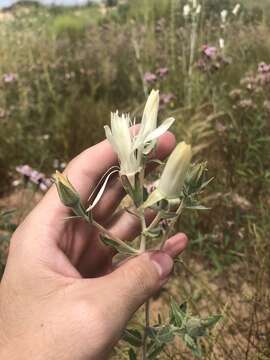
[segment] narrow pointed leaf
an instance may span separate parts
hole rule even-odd
[[[222,319],[222,315],[213,315],[211,316],[206,319],[202,320],[203,323],[205,327],[210,328],[214,326]]]
[[[100,235],[100,238],[104,245],[109,246],[116,250],[118,253],[128,255],[133,255],[138,254],[138,250],[134,249],[128,245],[124,245],[126,246],[120,244],[114,240],[107,237],[103,235]]]
[[[137,356],[135,352],[132,348],[130,348],[128,353],[129,357],[129,360],[137,360]]]
[[[142,336],[140,332],[136,329],[126,329],[123,334],[122,339],[123,340],[133,346],[137,347],[141,347],[142,345]]]

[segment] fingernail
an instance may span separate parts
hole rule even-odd
[[[188,240],[186,235],[181,233],[174,236],[166,241],[164,247],[163,246],[163,251],[173,258],[180,254],[185,248],[187,244]]]
[[[155,266],[160,276],[161,281],[162,280],[166,278],[170,273],[172,271],[173,265],[173,261],[171,257],[165,253],[161,252],[151,253],[150,258],[151,260]]]

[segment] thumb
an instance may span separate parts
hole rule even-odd
[[[114,302],[119,311],[120,316],[123,318],[120,320],[126,322],[139,307],[167,282],[170,273],[173,267],[173,260],[166,252],[157,251],[143,254],[126,262],[109,275],[107,275],[107,290],[110,295],[110,303]]]

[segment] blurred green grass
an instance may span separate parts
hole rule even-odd
[[[153,87],[159,88],[162,95],[171,94],[171,100],[162,106],[160,116],[176,116],[175,128],[177,139],[191,142],[197,151],[195,160],[208,159],[209,175],[215,178],[205,197],[205,203],[212,209],[208,212],[190,217],[188,213],[183,217],[180,230],[187,232],[191,240],[190,248],[186,256],[187,267],[181,270],[185,281],[176,282],[168,290],[168,294],[178,292],[184,299],[191,290],[192,295],[189,299],[195,310],[223,311],[229,302],[228,319],[224,332],[212,346],[206,345],[209,359],[270,359],[268,323],[269,308],[270,252],[269,242],[270,220],[270,171],[269,83],[253,85],[259,62],[270,63],[270,6],[268,1],[242,1],[242,9],[237,19],[231,16],[225,29],[220,29],[220,12],[223,8],[232,9],[236,3],[232,1],[204,0],[202,16],[197,28],[197,36],[192,76],[189,71],[191,24],[183,18],[182,9],[184,2],[173,0],[134,0],[108,9],[91,6],[80,9],[71,9],[15,6],[8,20],[2,20],[0,25],[0,192],[3,196],[19,190],[13,189],[12,181],[18,178],[14,167],[26,163],[49,176],[54,170],[54,159],[66,162],[82,150],[104,138],[103,125],[109,122],[110,110],[129,111],[139,118],[146,93]],[[217,47],[221,36],[225,39],[225,48],[220,55],[227,61],[226,65],[214,64],[215,71],[200,71],[196,65],[202,56],[202,46],[206,44]],[[174,359],[190,359],[190,354],[176,354],[172,348],[170,356]],[[169,73],[163,77],[156,76],[156,70],[167,68]],[[146,81],[144,75],[149,72],[158,78],[152,82]],[[245,299],[246,287],[252,296]],[[5,197],[0,206],[5,208]],[[2,243],[7,239],[5,231]]]

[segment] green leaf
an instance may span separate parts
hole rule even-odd
[[[174,326],[181,327],[182,325],[183,318],[181,312],[179,312],[179,307],[177,303],[172,299],[171,302],[170,307],[171,305],[170,322],[170,323],[174,325]]]
[[[156,228],[149,230],[151,231],[146,231],[145,234],[147,237],[153,238],[157,238],[161,236],[162,232],[162,228],[159,226],[156,227]]]
[[[179,305],[174,301],[176,300],[171,299],[171,304],[170,302],[171,310],[171,314],[170,323],[177,327],[181,328],[185,317],[186,317],[187,308],[187,304],[186,302],[180,305]]]
[[[191,317],[187,320],[186,327],[187,333],[193,338],[201,337],[202,336],[206,335],[206,329],[207,329],[203,324],[202,320],[199,318],[195,317]]]
[[[132,252],[133,251],[129,250],[112,239],[109,238],[101,234],[100,237],[101,240],[104,245],[109,246],[116,250],[118,253],[126,255],[133,255],[137,252],[136,251]]]
[[[214,179],[214,177],[211,178],[203,183],[200,187],[200,190],[202,190],[207,187],[209,183],[211,183]]]
[[[142,346],[142,336],[140,332],[138,330],[134,329],[126,329],[123,334],[122,339],[123,340],[129,343],[129,344],[133,346],[138,347]]]
[[[151,344],[152,346],[151,345],[151,350],[147,355],[147,359],[150,360],[156,360],[159,354],[161,353],[165,346],[165,344],[157,344],[152,342]]]
[[[192,337],[187,334],[186,333],[183,339],[188,348],[192,351],[193,355],[199,358],[203,357],[202,356],[201,348],[200,347],[197,342],[198,341],[192,338]]]
[[[167,326],[155,327],[150,327],[148,330],[148,336],[153,339],[156,343],[161,344],[165,344],[172,341],[174,338],[174,329],[169,325],[165,325]]]
[[[135,352],[132,348],[130,348],[128,353],[129,357],[129,360],[137,360],[137,356]]]
[[[214,326],[222,319],[222,315],[211,315],[213,316],[209,316],[207,319],[203,319],[202,321],[203,325],[207,328],[210,328]]]
[[[195,341],[190,335],[186,334],[184,336],[184,341],[187,346],[191,349],[195,348],[197,345]]]
[[[16,211],[16,209],[13,209],[9,210],[5,210],[1,212],[0,213],[0,219],[3,217],[9,217],[15,213]]]

